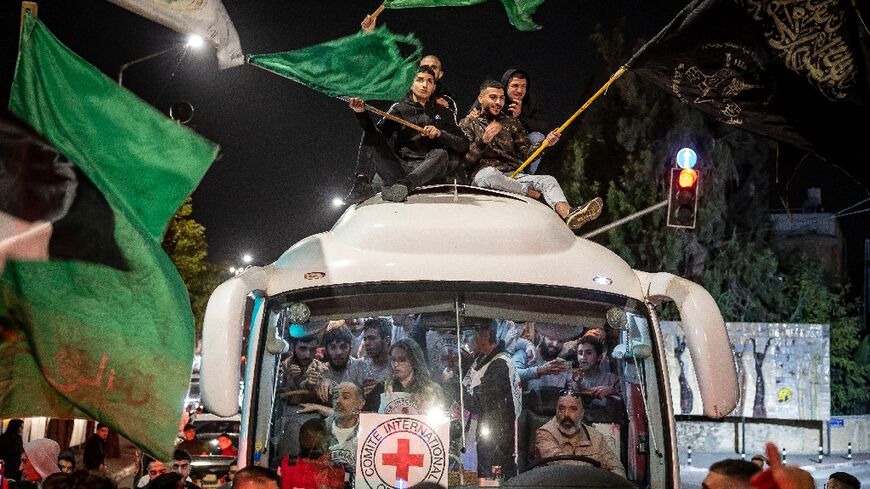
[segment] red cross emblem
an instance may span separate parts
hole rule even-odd
[[[396,467],[396,480],[400,479],[407,482],[409,477],[409,467],[423,467],[424,459],[423,454],[410,454],[410,440],[406,438],[397,439],[397,453],[382,453],[382,461],[383,465],[391,465]]]

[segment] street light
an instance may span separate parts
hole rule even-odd
[[[342,199],[338,197],[334,197],[332,200],[332,203],[333,207],[340,207],[344,205],[345,204],[343,200],[344,199]]]
[[[253,259],[251,255],[249,254],[244,254],[242,258],[242,259],[245,264],[249,264],[251,263]]]
[[[118,75],[118,84],[123,87],[123,75],[125,70],[131,66],[157,57],[172,51],[182,48],[186,51],[188,49],[198,49],[202,47],[204,43],[204,39],[199,34],[192,34],[188,36],[185,44],[178,44],[157,52],[133,60],[123,64],[120,67]]]

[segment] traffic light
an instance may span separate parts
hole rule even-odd
[[[696,153],[688,148],[683,148],[677,154],[676,160],[680,168],[672,168],[670,174],[670,184],[668,206],[667,226],[672,227],[694,229],[696,224],[698,198],[699,190],[699,172],[694,169],[697,159]]]

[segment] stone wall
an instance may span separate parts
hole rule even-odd
[[[829,431],[828,425],[815,421],[768,420],[747,418],[745,425],[746,451],[747,457],[757,453],[763,453],[766,441],[772,441],[787,449],[788,453],[816,453],[821,439],[825,452],[828,451],[828,433],[830,432],[830,449],[832,454],[844,454],[850,441],[854,453],[870,453],[870,414],[860,416],[838,416],[834,418],[843,421],[843,427],[832,426]],[[743,431],[740,418],[727,418],[723,420],[677,419],[677,435],[679,451],[682,455],[690,445],[694,453],[739,453]]]

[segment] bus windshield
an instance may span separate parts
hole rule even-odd
[[[271,422],[256,424],[255,439],[266,441],[261,449],[266,463],[296,481],[293,486],[303,487],[309,477],[317,487],[401,487],[425,480],[453,487],[506,480],[547,465],[571,464],[620,477],[627,487],[660,486],[665,476],[662,444],[670,443],[663,415],[663,395],[650,312],[646,304],[630,298],[581,289],[497,284],[423,284],[308,289],[269,298],[263,322],[290,347],[273,362],[260,363],[252,415]],[[360,428],[367,413],[429,416],[444,423],[443,474],[423,467],[441,453],[429,443],[426,457],[399,443],[370,443]],[[382,477],[376,484],[354,484],[358,466],[365,476]],[[583,481],[570,481],[570,487],[585,487]]]

